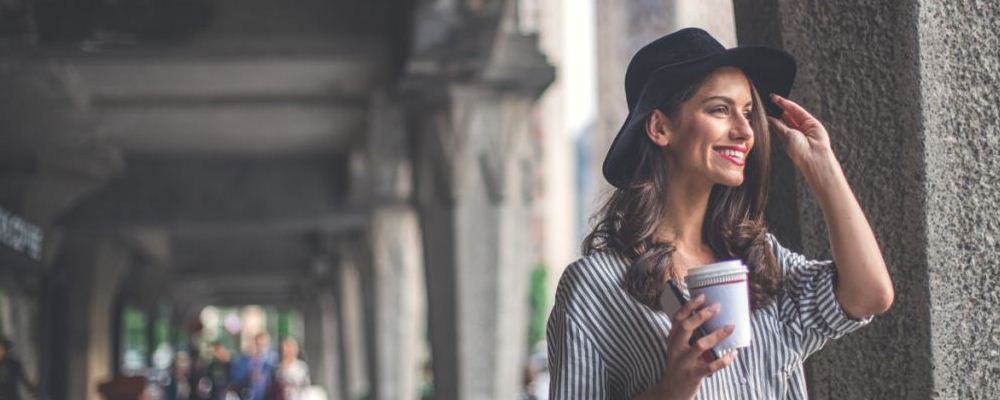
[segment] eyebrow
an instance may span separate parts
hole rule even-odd
[[[732,98],[725,96],[712,96],[707,98],[702,101],[702,104],[706,103],[712,100],[722,100],[730,104],[735,104],[735,102]],[[745,105],[746,106],[751,106],[752,104],[752,100]]]

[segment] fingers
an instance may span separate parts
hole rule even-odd
[[[716,303],[697,312],[690,317],[682,322],[682,326],[685,331],[693,332],[706,321],[718,313],[721,307],[721,304]]]
[[[694,298],[686,302],[674,315],[672,320],[672,324],[677,325],[690,317],[692,313],[704,303],[705,299],[705,295],[699,295]]]
[[[767,118],[771,126],[775,128],[775,129],[780,135],[782,139],[786,138],[790,133],[791,128],[781,120],[774,117],[768,116]]]
[[[691,332],[689,331],[685,334],[683,326],[685,321],[691,318],[695,311],[705,303],[705,295],[700,295],[685,303],[677,312],[673,317],[671,322],[672,326],[671,330],[669,334],[671,346],[678,348],[682,345],[686,345],[690,337]]]
[[[710,334],[696,341],[692,347],[692,350],[698,355],[711,349],[723,340],[731,335],[735,329],[734,325],[731,324],[716,330]]]
[[[706,365],[705,375],[710,375],[730,365],[736,358],[738,354],[738,350],[733,350],[722,357]]]
[[[768,117],[770,124],[773,128],[780,142],[784,145],[786,150],[791,150],[790,147],[794,147],[795,142],[799,141],[806,135],[802,130],[791,128],[782,120],[772,117]]]
[[[782,114],[782,121],[786,123],[790,128],[795,129],[801,129],[801,126],[787,111]]]
[[[776,94],[772,94],[771,97],[772,102],[779,106],[784,112],[782,117],[789,125],[797,129],[807,120],[811,119],[815,119],[812,115],[799,105],[792,101],[784,98]]]
[[[679,349],[685,349],[687,348],[693,334],[704,322],[718,314],[720,307],[719,303],[702,309],[693,313],[687,318],[677,322],[671,330],[672,340],[672,345]]]

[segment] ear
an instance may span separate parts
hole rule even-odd
[[[661,147],[666,147],[670,141],[670,122],[666,115],[661,111],[656,108],[647,119],[645,126],[646,134],[653,143]]]

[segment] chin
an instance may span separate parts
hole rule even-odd
[[[716,183],[724,186],[731,187],[737,187],[741,186],[744,182],[742,175],[738,178],[724,178],[717,181]]]

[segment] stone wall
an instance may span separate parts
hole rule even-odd
[[[791,96],[824,122],[831,135],[835,151],[877,235],[897,291],[894,308],[860,332],[831,344],[809,362],[813,398],[993,398],[998,394],[998,313],[983,305],[996,303],[998,292],[991,284],[999,274],[988,258],[997,255],[998,202],[996,165],[991,156],[1000,148],[996,110],[997,97],[991,84],[1000,77],[997,65],[997,4],[962,1],[819,1],[735,1],[736,19],[741,44],[767,44],[785,48],[799,60],[799,75]],[[800,176],[794,180],[796,195],[789,208],[797,210],[802,251],[811,256],[828,256],[828,242],[821,212]]]
[[[927,232],[927,266],[931,301],[930,318],[931,349],[935,394],[943,398],[1000,398],[1000,311],[996,307],[1000,302],[1000,267],[996,261],[1000,253],[1000,129],[1000,86],[1000,3],[981,1],[926,1],[919,1],[917,23],[920,45],[920,101],[923,107],[922,122],[926,171],[924,220]]]

